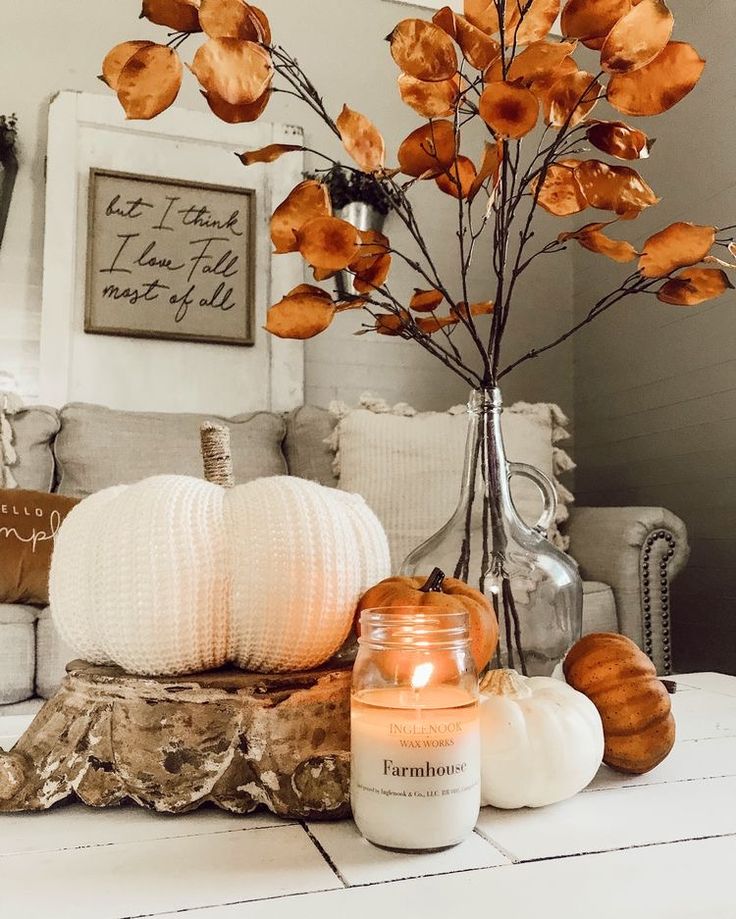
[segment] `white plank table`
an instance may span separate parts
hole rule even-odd
[[[351,822],[299,824],[262,814],[242,818],[207,809],[177,818],[158,815],[130,806],[100,812],[74,804],[44,813],[0,816],[0,918],[5,919],[118,919],[147,916],[200,919],[333,919],[447,918],[462,915],[620,918],[624,916],[675,919],[736,918],[736,678],[710,673],[678,676],[673,704],[678,727],[678,744],[666,763],[644,777],[622,777],[603,767],[589,789],[572,800],[545,809],[505,812],[484,808],[474,836],[449,852],[417,856],[397,855],[373,848],[362,840]],[[0,745],[7,749],[30,721],[26,716],[0,717]]]

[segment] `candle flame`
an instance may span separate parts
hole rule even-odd
[[[429,662],[418,665],[414,671],[411,680],[412,687],[416,690],[427,686],[430,680],[434,667],[434,665],[430,662]]]

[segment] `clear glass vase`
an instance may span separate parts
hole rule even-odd
[[[572,644],[580,638],[582,623],[582,584],[576,563],[546,538],[547,531],[554,523],[558,498],[552,481],[533,467],[506,461],[501,425],[502,401],[500,391],[496,388],[473,391],[468,405],[469,423],[464,474],[458,507],[448,522],[435,534],[410,553],[402,565],[401,574],[409,576],[427,575],[435,567],[480,589],[492,602],[499,622],[500,642],[493,666],[516,669],[526,675],[550,675]],[[545,502],[540,520],[534,525],[527,524],[516,511],[511,494],[511,479],[517,475],[531,480],[540,488]]]

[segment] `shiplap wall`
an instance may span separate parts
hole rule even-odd
[[[160,39],[164,31],[138,19],[139,0],[100,3],[94,0],[26,0],[3,3],[3,34],[7,36],[0,59],[0,112],[17,111],[20,121],[20,171],[0,258],[0,386],[14,384],[30,402],[37,396],[41,265],[44,216],[44,165],[48,100],[60,89],[107,92],[96,79],[104,52],[120,40],[131,37]],[[329,109],[338,112],[344,101],[367,114],[383,128],[392,159],[399,141],[418,124],[418,117],[400,101],[396,87],[396,71],[384,39],[398,20],[409,15],[427,16],[429,11],[377,0],[310,0],[309,4],[285,0],[264,0],[276,38],[296,55],[324,93]],[[344,314],[327,333],[306,345],[306,392],[308,401],[324,405],[336,397],[353,403],[364,390],[371,390],[392,401],[410,400],[420,408],[443,408],[466,398],[466,385],[411,343],[390,339],[353,336],[361,320],[354,314]],[[510,326],[509,357],[548,339],[570,324],[572,313],[571,257],[564,255],[541,283],[530,283],[519,299],[517,316]],[[507,382],[506,399],[556,400],[569,412],[572,406],[571,351],[563,351],[530,364]],[[421,191],[418,207],[425,219],[428,239],[441,270],[457,288],[456,266],[455,205],[430,184]],[[274,99],[266,116],[273,121],[304,125],[308,140],[334,154],[340,152],[323,127],[302,103],[286,95]],[[488,255],[479,250],[472,290],[473,299],[488,298]],[[206,110],[193,79],[187,73],[177,106]],[[414,285],[409,273],[397,266],[393,281],[398,296],[408,298]],[[465,152],[479,160],[483,144],[478,136]],[[386,228],[396,241],[401,238],[392,222]]]
[[[580,503],[618,505],[664,505],[686,520],[693,548],[690,563],[676,585],[673,611],[675,664],[678,670],[717,669],[736,673],[736,291],[696,309],[668,308],[649,296],[617,306],[576,338],[574,354],[575,368],[577,489]],[[636,119],[636,124],[658,138],[650,160],[640,165],[644,175],[663,200],[628,228],[641,244],[648,234],[678,219],[725,226],[736,223],[736,120],[733,115],[736,35],[736,8],[732,0],[711,0],[703,4],[672,0],[677,23],[675,36],[692,42],[709,64],[697,89],[675,109],[656,119]],[[594,300],[624,277],[629,266],[617,266],[582,253],[576,255],[576,307],[580,317]]]

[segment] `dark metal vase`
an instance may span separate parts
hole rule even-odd
[[[352,202],[335,212],[335,216],[351,224],[361,231],[372,230],[382,232],[385,220],[385,215],[371,205],[363,202]],[[335,276],[335,284],[337,292],[341,297],[348,295],[359,295],[358,291],[354,288],[352,275],[348,272],[342,271]]]

